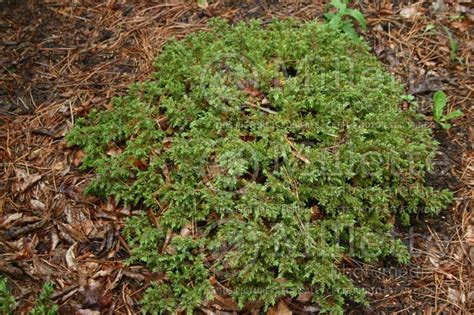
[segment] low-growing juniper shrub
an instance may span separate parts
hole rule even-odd
[[[212,20],[208,29],[167,43],[156,60],[156,72],[150,80],[130,86],[128,95],[113,100],[113,110],[91,112],[87,118],[79,119],[67,138],[70,144],[80,146],[86,155],[80,168],[96,170],[97,176],[88,187],[88,192],[113,198],[144,212],[128,219],[124,231],[132,253],[131,262],[143,262],[152,271],[164,275],[145,292],[142,312],[188,311],[213,299],[214,294],[229,295],[242,307],[248,302],[259,301],[267,307],[283,296],[296,296],[309,290],[323,312],[341,312],[346,299],[364,302],[364,291],[354,286],[347,276],[338,271],[338,264],[344,256],[370,262],[389,256],[408,263],[409,257],[406,247],[393,234],[395,221],[409,224],[411,215],[421,212],[434,216],[451,201],[451,192],[434,190],[425,183],[425,173],[431,169],[436,148],[429,129],[417,123],[421,118],[411,109],[402,111],[403,87],[370,53],[367,45],[318,22],[274,21],[264,26],[257,20],[230,26],[221,20]]]

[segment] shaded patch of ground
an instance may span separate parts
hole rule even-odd
[[[86,2],[77,5],[57,3],[39,5],[32,2],[3,5],[0,12],[0,156],[2,171],[0,178],[0,220],[2,224],[0,240],[0,271],[7,279],[20,304],[18,314],[32,306],[42,283],[50,278],[56,285],[55,301],[61,305],[60,313],[73,313],[80,309],[91,309],[106,313],[138,313],[140,296],[149,283],[158,277],[139,265],[125,267],[124,260],[128,255],[128,247],[119,234],[123,219],[134,211],[116,204],[112,201],[82,195],[82,190],[93,175],[77,171],[82,154],[66,147],[63,137],[76,119],[94,108],[110,108],[110,99],[125,92],[130,83],[146,79],[152,71],[153,59],[170,36],[181,38],[190,32],[205,28],[206,19],[213,16],[221,16],[234,21],[256,17],[266,19],[292,16],[308,20],[322,15],[323,7],[310,1],[293,2],[263,1],[217,1],[203,9],[194,3],[162,2],[146,5]],[[350,260],[342,262],[341,267],[358,285],[367,289],[370,307],[347,304],[347,312],[356,314],[425,312],[474,313],[473,265],[474,261],[474,217],[470,209],[474,182],[472,113],[473,67],[472,11],[466,1],[446,1],[377,1],[359,1],[358,6],[367,18],[369,29],[364,35],[379,58],[391,72],[407,83],[407,92],[416,95],[420,111],[430,118],[432,110],[431,98],[434,91],[442,88],[449,97],[450,108],[462,109],[465,114],[450,131],[436,129],[434,134],[441,146],[436,169],[426,178],[434,187],[449,187],[457,193],[454,204],[437,218],[417,217],[413,228],[398,230],[411,249],[414,258],[408,266],[399,266],[390,261],[369,265]],[[284,301],[296,313],[317,312],[317,307],[303,298]],[[450,43],[446,28],[458,42],[457,61],[451,58]],[[201,310],[226,309],[226,300],[210,304]],[[429,118],[426,123],[434,127]]]

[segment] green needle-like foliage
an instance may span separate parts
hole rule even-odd
[[[40,294],[36,302],[36,306],[31,310],[30,315],[56,315],[59,309],[58,305],[53,302],[52,298],[54,291],[53,284],[50,282],[46,282],[43,286]]]
[[[0,276],[0,314],[13,314],[17,306],[17,303],[13,295],[11,294],[6,281],[3,277]]]
[[[413,112],[400,110],[404,89],[369,52],[367,45],[318,22],[302,23],[293,20],[275,21],[263,26],[257,21],[230,26],[220,20],[214,20],[207,31],[192,34],[180,41],[169,41],[156,60],[156,72],[151,80],[133,85],[126,96],[114,100],[114,110],[92,113],[85,119],[80,119],[68,137],[69,144],[81,147],[86,155],[81,168],[95,170],[97,176],[88,188],[89,192],[108,196],[149,213],[132,217],[127,222],[125,234],[132,250],[132,261],[143,261],[152,271],[162,273],[161,280],[148,289],[143,302],[143,311],[151,313],[192,309],[217,295],[229,294],[241,307],[251,301],[262,301],[267,307],[283,296],[296,296],[310,289],[323,312],[340,313],[346,299],[362,302],[364,295],[337,267],[341,257],[348,256],[370,262],[391,255],[403,262],[409,261],[408,252],[400,240],[393,238],[393,223],[398,220],[408,225],[411,214],[422,212],[435,215],[450,202],[451,192],[434,190],[425,183],[425,172],[431,168],[436,146],[428,129],[417,123],[419,117]]]

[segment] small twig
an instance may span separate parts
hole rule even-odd
[[[286,141],[289,143],[290,147],[295,151],[292,151],[292,154],[297,158],[302,161],[306,164],[311,164],[310,160],[304,156],[299,152],[297,147],[296,146],[292,141],[287,138],[286,137]]]

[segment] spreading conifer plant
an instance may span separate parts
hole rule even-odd
[[[114,99],[112,111],[92,111],[86,118],[80,119],[68,136],[69,144],[81,147],[85,153],[82,169],[93,169],[97,175],[88,187],[88,192],[115,199],[136,209],[141,209],[143,214],[130,217],[123,232],[131,248],[130,262],[140,262],[163,276],[147,290],[142,303],[143,311],[153,313],[180,310],[189,311],[213,299],[216,294],[231,296],[242,308],[246,303],[257,301],[268,307],[284,296],[296,296],[308,290],[323,312],[340,313],[346,300],[364,302],[364,292],[353,285],[349,278],[337,269],[343,256],[370,262],[391,256],[403,263],[410,261],[406,246],[392,235],[395,222],[409,225],[411,216],[419,212],[434,215],[451,201],[451,192],[434,190],[425,183],[425,173],[431,169],[436,146],[429,129],[417,122],[421,119],[412,109],[402,111],[403,87],[370,53],[367,45],[318,22],[276,21],[263,25],[259,20],[231,26],[221,20],[212,20],[207,31],[194,33],[181,40],[170,40],[156,59],[156,72],[150,80],[132,85],[128,95]]]

